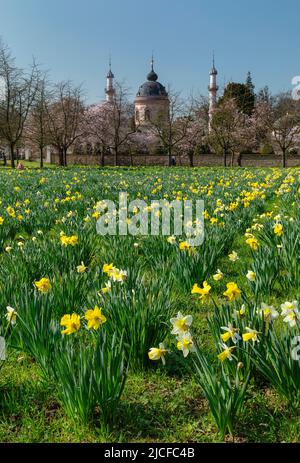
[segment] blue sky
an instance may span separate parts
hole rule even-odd
[[[268,84],[273,92],[291,89],[291,78],[300,74],[300,29],[299,25],[300,11],[300,0],[126,0],[0,0],[0,33],[3,39],[11,48],[20,66],[26,66],[34,55],[44,68],[50,70],[52,81],[71,79],[76,83],[83,83],[88,102],[96,102],[104,97],[105,76],[108,68],[108,57],[111,52],[113,70],[119,81],[125,79],[132,92],[132,98],[149,70],[152,49],[155,57],[155,68],[159,76],[159,81],[165,85],[170,84],[187,96],[190,92],[206,94],[213,49],[216,55],[216,65],[219,72],[219,83],[222,88],[227,80],[244,81],[247,71],[251,70],[256,89]]]

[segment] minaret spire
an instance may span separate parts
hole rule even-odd
[[[109,102],[113,102],[113,97],[115,92],[113,83],[114,77],[114,75],[111,69],[111,55],[109,55],[109,71],[107,75],[107,81],[105,93],[106,93],[106,101]]]
[[[217,93],[219,88],[217,84],[217,77],[218,73],[215,67],[215,55],[213,51],[213,65],[210,74],[210,81],[208,89],[209,91],[209,132],[211,129],[211,124],[213,116],[213,113],[216,107],[217,103]]]

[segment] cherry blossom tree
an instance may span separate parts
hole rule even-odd
[[[208,106],[204,98],[201,97],[200,100],[192,99],[192,109],[190,118],[190,122],[188,126],[186,131],[186,135],[181,141],[178,145],[178,151],[181,152],[189,158],[190,167],[194,167],[194,155],[201,150],[200,149],[204,144],[206,140],[208,133]]]
[[[112,106],[107,103],[105,104],[101,104],[89,106],[85,111],[82,126],[82,140],[83,140],[93,147],[97,154],[100,155],[100,162],[101,166],[105,166],[105,156],[108,151],[109,153],[112,143],[111,130],[110,126]]]
[[[296,146],[297,141],[299,141],[300,131],[300,114],[297,102],[291,99],[289,95],[284,94],[280,94],[276,99],[271,114],[271,116],[267,121],[272,132],[272,142],[275,147],[279,148],[282,158],[282,166],[286,168],[286,158],[289,151]]]
[[[225,168],[227,165],[227,159],[228,155],[231,155],[231,165],[233,165],[235,153],[241,151],[245,144],[245,137],[248,118],[249,116],[241,112],[237,107],[235,101],[231,99],[232,100],[225,100],[215,109],[211,124],[211,131],[208,137],[208,140],[212,147],[218,152],[223,154],[223,160]]]
[[[281,152],[282,160],[282,166],[286,168],[286,160],[288,152],[299,143],[300,131],[300,119],[299,104],[292,99],[289,94],[280,94],[270,100],[257,103],[254,112],[252,119],[252,130],[254,131],[257,142],[268,139],[273,147]]]

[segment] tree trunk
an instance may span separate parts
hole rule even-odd
[[[41,146],[40,151],[40,167],[42,170],[43,166],[43,149]]]
[[[237,159],[237,163],[240,168],[242,165],[242,155],[243,154],[239,153]]]
[[[119,160],[118,152],[118,148],[116,147],[115,146],[114,153],[114,165],[117,166],[118,166]]]
[[[64,155],[62,147],[61,149],[60,147],[58,151],[59,159],[59,166],[61,166],[61,168],[64,164]]]
[[[234,152],[232,152],[231,157],[231,164],[230,162],[232,168],[234,165]]]
[[[172,165],[172,151],[170,147],[168,149],[168,164],[170,168]]]
[[[104,158],[105,154],[104,153],[104,149],[101,149],[101,160],[100,158],[101,167],[104,167]]]
[[[285,147],[282,151],[282,167],[285,168],[287,167],[286,162],[286,150]]]
[[[66,167],[67,167],[67,150],[68,149],[64,148],[63,153],[63,166]]]
[[[224,167],[228,166],[227,165],[227,152],[228,151],[224,150],[223,155]]]
[[[192,151],[190,151],[189,154],[190,167],[194,167],[194,152]]]
[[[11,144],[10,147],[10,154],[11,168],[15,169],[13,168],[15,168],[15,159],[14,148],[14,144]]]

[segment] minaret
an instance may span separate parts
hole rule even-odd
[[[209,132],[211,129],[211,124],[214,110],[215,110],[217,102],[217,93],[219,88],[217,84],[217,75],[218,73],[215,67],[215,63],[214,56],[213,57],[213,66],[210,73],[210,83],[208,88],[209,92]]]
[[[114,75],[112,72],[111,67],[111,59],[109,62],[109,71],[107,75],[107,81],[105,93],[106,93],[106,101],[112,104],[114,95],[115,92],[113,83]]]

